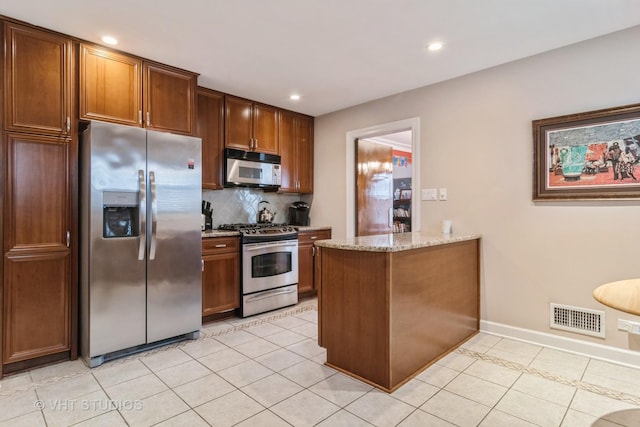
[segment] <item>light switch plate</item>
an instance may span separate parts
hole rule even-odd
[[[640,323],[623,319],[618,319],[618,330],[625,331],[632,334],[640,335]]]
[[[437,190],[434,188],[429,188],[425,189],[421,189],[421,199],[424,200],[429,201],[433,201],[437,200]]]
[[[446,201],[447,199],[447,189],[445,188],[440,188],[439,191],[439,200],[442,201]]]

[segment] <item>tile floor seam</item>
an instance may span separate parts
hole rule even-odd
[[[106,390],[95,374],[112,367],[116,368],[123,363],[137,360],[181,401],[185,404],[188,409],[174,415],[161,422],[181,416],[192,411],[201,419],[208,424],[207,420],[195,409],[231,393],[238,391],[246,397],[260,406],[263,410],[235,423],[234,425],[241,424],[260,413],[268,412],[288,425],[291,424],[270,409],[291,397],[284,399],[269,406],[264,405],[237,386],[220,376],[223,381],[230,385],[231,390],[204,403],[192,407],[166,382],[162,379],[158,373],[166,369],[177,368],[184,364],[194,361],[206,369],[210,374],[217,375],[216,371],[211,369],[197,358],[186,351],[186,345],[202,340],[206,342],[239,331],[246,331],[250,333],[250,329],[257,326],[281,319],[295,317],[306,324],[288,327],[297,323],[293,321],[284,321],[285,326],[276,325],[284,331],[289,331],[305,337],[303,341],[311,339],[317,341],[317,337],[311,338],[292,330],[298,328],[310,327],[314,324],[317,328],[317,323],[307,319],[311,319],[312,315],[308,315],[306,319],[298,316],[313,310],[317,311],[317,305],[306,303],[305,305],[294,307],[288,310],[271,315],[235,323],[208,331],[204,326],[198,340],[190,340],[173,343],[163,347],[151,349],[111,361],[99,367],[90,369],[81,363],[69,365],[66,369],[61,370],[67,374],[46,376],[58,372],[46,371],[34,376],[30,370],[26,379],[31,379],[31,383],[25,385],[20,379],[17,383],[21,385],[4,390],[0,389],[0,403],[7,398],[22,392],[28,393],[31,389],[38,399],[41,389],[57,382],[81,376],[88,373],[98,385],[98,391],[102,391],[109,400],[111,396]],[[484,349],[479,347],[496,348],[501,340],[490,346],[478,346],[477,351],[462,347],[458,348],[453,352],[470,358],[474,361],[482,361],[514,371],[519,373],[518,378],[514,380],[501,397],[491,407],[468,397],[462,397],[478,404],[489,407],[489,410],[476,425],[481,425],[493,412],[505,414],[523,421],[534,424],[534,422],[498,409],[497,406],[509,391],[513,390],[545,401],[556,403],[551,400],[513,388],[520,378],[529,375],[556,383],[571,387],[573,390],[573,394],[566,405],[560,405],[564,410],[559,426],[574,412],[591,416],[590,415],[574,409],[571,406],[575,400],[579,390],[592,393],[640,407],[640,394],[635,393],[635,389],[622,388],[625,392],[599,385],[600,381],[586,382],[588,368],[594,364],[594,359],[587,357],[586,365],[580,376],[576,379],[558,374],[554,374],[544,369],[544,365],[538,367],[530,366],[497,356],[486,354]],[[315,392],[311,388],[337,374],[336,372],[313,383],[305,386],[281,374],[282,371],[309,361],[322,366],[317,356],[307,356],[312,352],[297,348],[305,354],[298,353],[287,348],[300,344],[298,342],[287,345],[274,344],[279,348],[255,357],[245,356],[257,363],[303,388],[292,395],[294,396],[308,390],[314,395],[339,408],[313,425],[319,425],[343,411],[366,423],[370,422],[345,408],[372,392],[376,392],[376,389],[370,390],[355,400],[344,405],[338,404]],[[271,368],[266,364],[255,360],[258,358],[280,350],[287,350],[303,360],[278,371]],[[169,362],[182,359],[182,357],[173,358],[172,354],[165,357],[161,356],[155,360],[150,360],[151,364],[161,368],[156,372],[142,359],[177,348],[181,352],[173,352],[178,355],[182,353],[187,356],[185,361],[174,365],[166,366]],[[394,424],[396,427],[420,410],[432,416],[443,419],[415,405],[395,396],[388,395],[394,399],[414,409],[402,419]],[[468,366],[460,371],[450,368],[446,364],[440,366],[456,372],[455,376],[441,386],[435,386],[424,379],[416,378],[420,381],[438,388],[438,393],[445,389],[445,387],[465,372]],[[218,341],[224,348],[235,351],[240,344],[233,346]],[[115,412],[127,423],[126,418],[116,407]],[[44,413],[41,409],[39,415],[45,423],[48,423]],[[536,354],[533,361],[540,356],[545,347],[542,347]],[[168,391],[164,390],[144,398],[146,399]],[[88,419],[89,420],[99,417],[107,413],[102,413]],[[262,379],[258,379],[242,387],[246,387]],[[187,384],[198,379],[198,377],[184,383]],[[256,334],[251,334],[259,338],[265,338]],[[216,353],[214,352],[202,357],[206,357]],[[427,400],[431,400],[437,393]],[[128,380],[133,380],[140,377],[136,377]],[[486,381],[490,381],[483,378],[477,377]],[[458,394],[449,390],[449,393]],[[68,372],[74,369],[78,371]],[[84,394],[77,399],[83,398]],[[10,392],[4,395],[3,392]],[[167,377],[170,382],[171,377]],[[303,381],[306,385],[308,381]]]
[[[30,384],[6,391],[4,391],[0,387],[0,400],[11,396],[23,391],[35,390],[41,387],[67,379],[74,378],[88,372],[104,370],[127,362],[181,347],[189,343],[204,340],[214,339],[218,336],[229,334],[233,332],[282,318],[293,316],[300,313],[312,310],[317,310],[317,305],[308,303],[284,312],[262,318],[257,319],[221,330],[213,333],[208,333],[202,329],[198,340],[191,340],[181,341],[126,356],[121,358],[115,359],[97,367],[84,369],[79,371],[60,376],[53,376]],[[193,359],[187,352],[184,353]]]
[[[476,352],[462,348],[458,348],[456,352],[499,366],[546,379],[558,383],[574,387],[577,389],[588,391],[606,397],[640,406],[640,396],[635,396],[579,380],[568,378],[541,370],[481,353]]]

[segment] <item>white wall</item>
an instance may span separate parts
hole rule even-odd
[[[421,202],[421,222],[423,231],[436,231],[442,218],[452,218],[455,231],[482,233],[482,298],[481,315],[483,320],[623,348],[640,350],[640,339],[616,330],[618,317],[640,321],[637,317],[606,308],[593,299],[592,290],[606,282],[640,276],[640,201],[566,202],[532,203],[533,148],[531,120],[640,102],[640,57],[637,53],[640,36],[640,26],[623,31],[434,85],[418,89],[319,117],[315,121],[315,190],[312,211],[313,224],[332,225],[335,238],[344,237],[346,228],[345,196],[345,136],[348,131],[414,117],[420,117],[420,154],[421,180],[413,188],[448,187],[448,202]],[[549,302],[606,310],[606,340],[548,329]]]

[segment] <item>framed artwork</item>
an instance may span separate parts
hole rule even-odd
[[[640,104],[625,106],[537,120],[533,120],[534,156],[533,201],[557,200],[622,199],[633,199],[640,198]]]
[[[405,190],[401,190],[400,195],[400,199],[402,200],[406,200],[411,199],[412,195],[412,190],[408,189],[403,189]]]

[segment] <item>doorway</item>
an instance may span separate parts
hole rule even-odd
[[[419,185],[420,168],[419,163],[419,117],[399,121],[347,132],[346,143],[347,188],[346,213],[347,220],[346,227],[346,237],[353,237],[357,235],[374,234],[380,232],[365,232],[358,230],[358,215],[355,213],[360,211],[362,204],[357,208],[359,204],[356,188],[357,177],[356,162],[357,140],[380,138],[384,135],[394,134],[408,131],[410,136],[411,154],[412,158],[411,181],[413,191],[404,191],[401,196],[406,210],[411,219],[411,231],[420,231],[420,226]],[[392,189],[390,193],[391,198],[396,189]],[[385,219],[391,217],[385,215]]]

